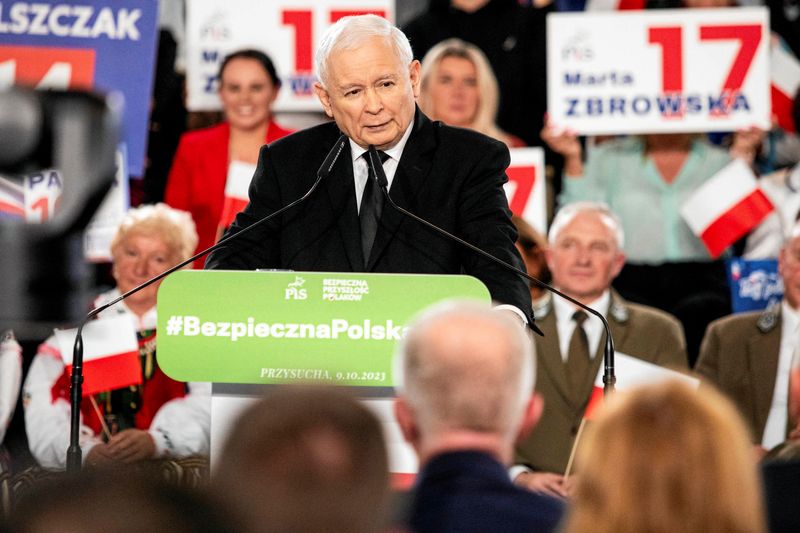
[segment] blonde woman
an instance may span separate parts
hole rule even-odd
[[[424,113],[434,120],[440,120],[448,125],[472,129],[501,141],[511,148],[526,146],[522,140],[500,129],[495,123],[499,101],[498,83],[486,57],[480,49],[473,45],[458,39],[448,39],[434,46],[425,56],[422,62],[419,104]]]
[[[730,402],[709,388],[696,391],[681,383],[670,382],[619,394],[591,428],[578,454],[578,469],[572,509],[566,523],[565,533],[765,533],[766,528],[756,463],[743,422]]]

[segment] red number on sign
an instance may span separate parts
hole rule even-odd
[[[47,221],[49,217],[49,206],[47,197],[42,197],[33,203],[31,206],[32,211],[41,211],[41,216],[40,221],[43,222]]]
[[[312,72],[312,48],[313,44],[312,19],[312,12],[308,10],[297,11],[283,11],[282,16],[282,24],[293,26],[295,35],[294,43],[295,47],[295,59],[294,72]]]
[[[683,56],[682,45],[682,27],[654,27],[649,29],[649,43],[656,44],[661,46],[662,64],[662,89],[664,93],[681,92],[683,88],[683,81],[682,60]]]
[[[313,55],[313,14],[311,10],[287,10],[282,12],[282,24],[294,27],[295,60],[294,71],[298,73],[312,71]],[[332,10],[328,19],[333,23],[346,16],[368,14],[375,14],[382,17],[386,17],[386,11],[379,9],[367,10]]]
[[[509,206],[513,214],[520,216],[524,215],[525,208],[532,192],[536,177],[536,168],[532,166],[521,166],[517,167],[509,167],[506,172],[510,182],[514,182],[516,186],[513,193],[513,196],[509,202]]]
[[[762,29],[760,25],[724,25],[720,26],[700,26],[700,40],[740,40],[740,47],[723,85],[723,91],[736,92],[741,88],[754,58],[762,36]]]
[[[31,86],[42,89],[90,89],[93,84],[95,61],[95,51],[90,49],[73,49],[31,46],[0,46],[0,88],[16,84]]]

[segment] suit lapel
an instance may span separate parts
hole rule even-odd
[[[755,437],[760,439],[766,424],[772,402],[778,366],[780,350],[781,332],[782,328],[780,314],[778,320],[778,325],[765,334],[751,337],[748,341],[747,354],[749,367],[753,375],[751,382],[752,391],[755,427],[761,432]]]
[[[432,165],[436,141],[434,129],[434,124],[417,109],[415,114],[413,130],[402,153],[390,190],[390,196],[397,205],[415,213],[418,195],[422,192]],[[384,252],[402,223],[408,217],[396,211],[388,202],[384,206],[381,219],[367,266],[367,271],[371,271]]]
[[[351,270],[356,272],[364,270],[364,261],[361,247],[360,226],[358,217],[351,152],[349,142],[348,142],[330,174],[325,180],[325,184],[330,201],[332,216],[336,218],[347,258],[350,264]]]

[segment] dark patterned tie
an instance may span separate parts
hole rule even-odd
[[[583,327],[583,322],[589,317],[584,311],[578,310],[573,314],[572,318],[575,322],[575,327],[569,343],[566,365],[567,372],[573,395],[580,403],[583,399],[578,396],[582,396],[582,389],[587,380],[587,374],[590,370],[591,364],[587,335]]]
[[[369,157],[366,152],[363,156],[367,162],[368,174],[367,181],[363,192],[359,216],[360,220],[362,249],[365,267],[368,263],[370,254],[374,241],[383,207],[384,198],[371,167],[369,163]],[[378,151],[382,165],[389,157],[384,151]]]

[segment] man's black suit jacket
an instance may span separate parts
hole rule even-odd
[[[243,269],[270,268],[303,271],[382,272],[473,275],[486,284],[494,301],[515,306],[531,317],[530,296],[527,284],[522,278],[463,248],[385,205],[370,257],[365,262],[362,252],[350,147],[348,143],[328,176],[308,200],[213,253],[207,261],[206,269]],[[509,263],[525,270],[514,244],[516,237],[502,185],[507,180],[505,170],[509,163],[509,153],[504,144],[472,131],[432,122],[417,109],[412,132],[404,149],[390,189],[391,198],[399,205]],[[262,148],[257,168],[249,189],[250,203],[236,218],[227,234],[235,233],[302,196],[314,182],[318,168],[341,133],[333,122],[298,132]]]

